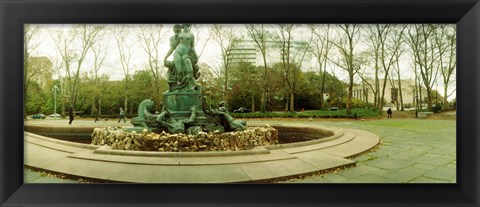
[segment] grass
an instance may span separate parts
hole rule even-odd
[[[332,111],[318,110],[314,111],[294,112],[270,112],[262,113],[258,112],[248,113],[230,113],[235,118],[274,118],[278,117],[283,118],[353,118],[351,119],[360,118],[368,118],[381,117],[383,113],[375,111],[368,109],[362,109],[356,108],[352,110],[352,114],[347,114],[345,109],[336,111]]]

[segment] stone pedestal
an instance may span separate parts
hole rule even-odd
[[[189,119],[191,115],[191,109],[190,111],[191,106],[196,106],[196,121],[193,125],[203,125],[206,123],[207,119],[203,110],[201,92],[172,92],[168,91],[163,94],[163,103],[166,108],[172,115],[172,117],[178,120]]]

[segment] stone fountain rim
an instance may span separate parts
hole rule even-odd
[[[281,127],[293,129],[300,129],[301,132],[307,129],[314,131],[320,130],[324,133],[331,133],[332,135],[322,138],[311,140],[292,143],[281,144],[261,146],[253,147],[255,148],[249,150],[227,151],[218,151],[196,152],[168,152],[146,151],[116,150],[114,150],[107,146],[78,143],[56,139],[32,133],[36,137],[43,140],[60,144],[87,149],[93,149],[95,154],[119,155],[128,156],[160,157],[210,157],[233,156],[248,155],[265,154],[269,154],[270,150],[302,147],[331,141],[343,136],[344,135],[343,131],[337,128],[328,128],[323,126],[313,125],[285,124],[274,124],[269,126],[276,128]],[[251,125],[248,127],[261,127],[266,125]]]

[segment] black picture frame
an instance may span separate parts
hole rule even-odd
[[[24,1],[0,0],[0,55],[1,70],[0,79],[0,163],[0,205],[5,206],[271,206],[452,206],[479,206],[479,200],[479,94],[479,35],[480,6],[477,0],[316,0],[298,0],[294,1],[268,0],[259,1],[221,0],[207,0],[119,1],[103,0],[99,1],[87,0],[30,0]],[[23,184],[23,120],[22,116],[23,48],[23,23],[176,23],[204,23],[423,23],[455,23],[457,27],[457,165],[457,184],[188,184]]]

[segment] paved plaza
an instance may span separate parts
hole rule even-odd
[[[366,130],[380,136],[381,140],[381,144],[376,149],[369,153],[366,153],[353,159],[358,162],[356,167],[330,173],[303,179],[295,179],[287,182],[304,183],[456,183],[456,120],[397,119],[390,120],[337,122],[321,122],[322,125]]]
[[[307,125],[322,125],[328,127],[334,127],[364,130],[378,135],[382,142],[371,151],[353,158],[357,166],[346,169],[340,169],[328,173],[283,181],[287,183],[456,183],[456,122],[453,118],[448,120],[426,119],[403,119],[361,120],[298,119],[294,120],[284,119],[262,120],[248,120],[253,124],[264,124],[268,123],[275,124],[299,123]],[[24,177],[26,183],[68,183],[85,182],[82,180],[63,179],[41,172],[26,169]],[[116,120],[103,121],[95,123],[91,120],[81,120],[74,120],[73,126],[88,126],[95,125],[101,127],[118,125],[125,126],[130,126],[129,122],[118,124]],[[58,126],[59,120],[28,120],[27,125],[46,125],[54,123]],[[61,120],[66,122],[63,127],[69,127],[67,120]]]

